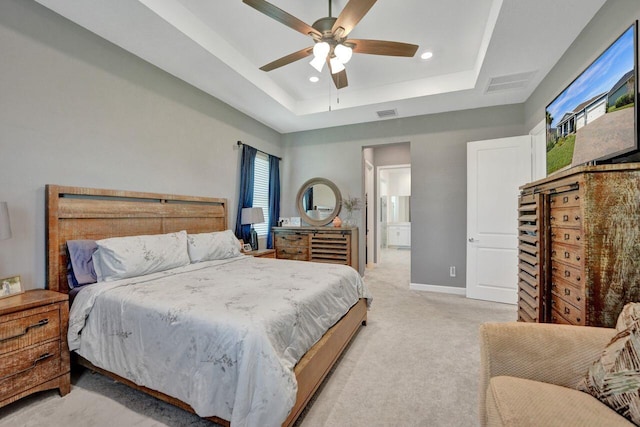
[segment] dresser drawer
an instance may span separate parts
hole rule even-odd
[[[309,252],[307,247],[297,248],[299,247],[276,247],[276,258],[281,259],[285,259],[305,261],[309,261]]]
[[[585,326],[585,319],[584,312],[578,308],[569,303],[555,293],[551,294],[552,305],[552,309],[556,311],[573,324]]]
[[[552,261],[557,261],[575,266],[581,268],[584,262],[584,258],[583,253],[582,246],[559,244],[561,243],[551,243],[551,257]]]
[[[561,315],[559,313],[557,310],[553,309],[551,315],[551,323],[560,324],[572,325],[572,323],[566,319]]]
[[[0,358],[0,400],[6,396],[10,396],[16,393],[34,386],[60,375],[61,371],[60,341],[52,341],[50,342],[30,347],[23,350],[7,354]]]
[[[570,303],[582,311],[586,310],[585,309],[585,300],[584,289],[577,287],[573,284],[569,282],[559,279],[553,278],[552,280],[551,289],[552,293],[557,295],[560,298]]]
[[[551,241],[553,242],[564,243],[574,245],[578,245],[582,244],[582,229],[568,228],[558,227],[551,230]]]
[[[277,233],[275,236],[275,248],[288,247],[305,248],[309,246],[309,238],[308,234],[290,233]]]
[[[574,287],[579,288],[583,288],[584,284],[583,276],[584,276],[582,269],[578,267],[557,262],[553,264],[552,269],[552,281],[559,280],[563,280],[573,284]]]
[[[18,317],[9,315],[0,317],[0,355],[41,342],[53,339],[59,339],[60,335],[60,315],[57,305],[46,310],[40,309],[26,310]]]
[[[577,190],[554,194],[550,196],[550,200],[551,208],[568,207],[580,206],[580,198],[578,190]]]
[[[581,211],[580,207],[569,207],[567,208],[557,208],[559,209],[551,208],[550,225],[553,227],[581,227]]]

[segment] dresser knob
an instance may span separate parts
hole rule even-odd
[[[576,319],[579,324],[581,322],[581,318],[578,318]]]
[[[566,270],[565,269],[564,276],[566,277],[570,277],[570,271]]]
[[[564,254],[564,258],[570,258],[570,253],[565,251]]]
[[[563,215],[563,221],[565,222],[569,221],[569,219],[568,215]]]
[[[575,218],[575,219],[577,222],[580,218],[581,217],[576,215]]]
[[[566,288],[564,289],[564,293],[567,297],[568,296],[571,294],[570,289]]]
[[[575,200],[579,200],[579,196],[577,194],[575,197]]]
[[[576,236],[576,240],[579,241],[580,240],[580,236],[578,236],[580,235]]]
[[[565,233],[564,236],[564,240],[568,240],[570,239],[570,235],[567,233]]]
[[[564,308],[564,313],[566,314],[570,314],[570,309],[567,307]]]
[[[581,301],[581,297],[579,296],[577,297],[576,298],[577,301]]]
[[[569,199],[568,196],[564,196],[566,197],[563,197],[563,203],[568,203]]]
[[[576,256],[576,260],[579,261],[580,261],[581,257],[580,256]]]

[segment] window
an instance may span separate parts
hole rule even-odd
[[[253,225],[258,235],[263,237],[267,235],[269,219],[269,158],[265,153],[258,152],[255,159],[254,170],[253,207],[261,207],[263,210],[265,222]]]

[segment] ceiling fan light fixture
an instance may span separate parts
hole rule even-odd
[[[351,58],[353,53],[352,48],[349,47],[342,44],[338,44],[334,49],[334,52],[336,56],[340,61],[343,65],[344,64],[348,63]]]
[[[310,63],[310,65],[314,67],[318,72],[321,72],[326,61],[326,59],[324,58],[318,57],[314,57],[314,58]]]
[[[313,54],[316,59],[321,58],[323,62],[324,61],[325,61],[327,56],[329,53],[330,49],[330,45],[326,42],[322,41],[315,44],[313,48]]]
[[[335,56],[330,59],[330,64],[331,72],[332,74],[336,74],[346,69],[343,63]]]

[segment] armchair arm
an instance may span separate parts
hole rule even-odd
[[[615,329],[551,324],[515,322],[507,323],[486,323],[480,326],[480,358],[479,405],[481,422],[485,420],[485,403],[487,386],[492,376],[510,376],[528,379],[574,388],[585,375],[592,363],[598,359],[606,346],[616,333]]]

